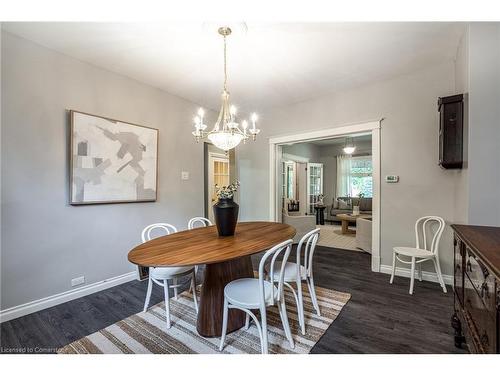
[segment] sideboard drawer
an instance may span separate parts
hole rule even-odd
[[[491,314],[495,315],[496,309],[495,277],[488,270],[482,262],[470,249],[466,248],[466,262],[465,271],[482,300],[486,308]]]
[[[471,280],[467,275],[464,279],[464,307],[466,311],[470,316],[470,319],[475,329],[471,334],[477,346],[482,348],[485,353],[495,353],[496,351],[497,340],[496,335],[496,314],[492,315],[485,306],[482,299],[475,289]]]

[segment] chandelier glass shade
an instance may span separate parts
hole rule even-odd
[[[353,154],[356,149],[356,148],[352,140],[352,138],[347,138],[344,145],[343,152],[348,155],[349,155]]]
[[[192,133],[198,143],[200,139],[207,138],[218,148],[227,151],[234,148],[243,141],[244,143],[251,137],[254,141],[261,130],[256,127],[258,117],[254,112],[251,116],[251,126],[249,127],[248,121],[244,120],[239,124],[236,117],[237,112],[236,107],[230,105],[229,94],[227,89],[226,48],[226,37],[231,34],[231,29],[227,27],[222,27],[217,31],[224,37],[224,80],[223,91],[221,95],[221,106],[217,120],[212,130],[207,131],[207,126],[204,122],[204,111],[201,107],[194,119],[194,125],[195,129]]]

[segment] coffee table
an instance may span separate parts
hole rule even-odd
[[[341,234],[353,234],[357,232],[348,228],[349,224],[349,223],[356,222],[357,217],[358,218],[363,218],[368,219],[366,218],[371,218],[371,215],[365,214],[356,215],[348,214],[336,214],[337,218],[341,220],[342,228],[341,232],[343,233]]]

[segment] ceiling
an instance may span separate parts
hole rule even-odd
[[[332,23],[248,24],[248,31],[244,32],[241,24],[232,25],[237,31],[228,38],[228,86],[232,96],[232,102],[245,112],[290,104],[405,74],[435,64],[454,59],[458,43],[465,30],[465,23]],[[132,78],[213,109],[218,109],[223,76],[222,62],[223,51],[222,39],[216,32],[217,24],[103,23],[2,23],[2,29],[78,59]]]

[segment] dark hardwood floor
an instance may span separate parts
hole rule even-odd
[[[313,349],[311,353],[462,353],[466,351],[455,348],[450,320],[453,309],[453,294],[450,287],[447,294],[443,294],[438,284],[416,281],[414,296],[408,295],[409,279],[396,277],[394,284],[390,285],[388,275],[370,272],[370,256],[364,253],[318,247],[315,254],[314,266],[316,285],[351,293],[352,297],[340,314]],[[3,353],[10,352],[13,347],[23,351],[49,353],[71,342],[125,318],[142,310],[147,286],[146,282],[133,281],[1,324],[0,348]],[[150,303],[155,304],[163,299],[162,288],[154,287]]]

